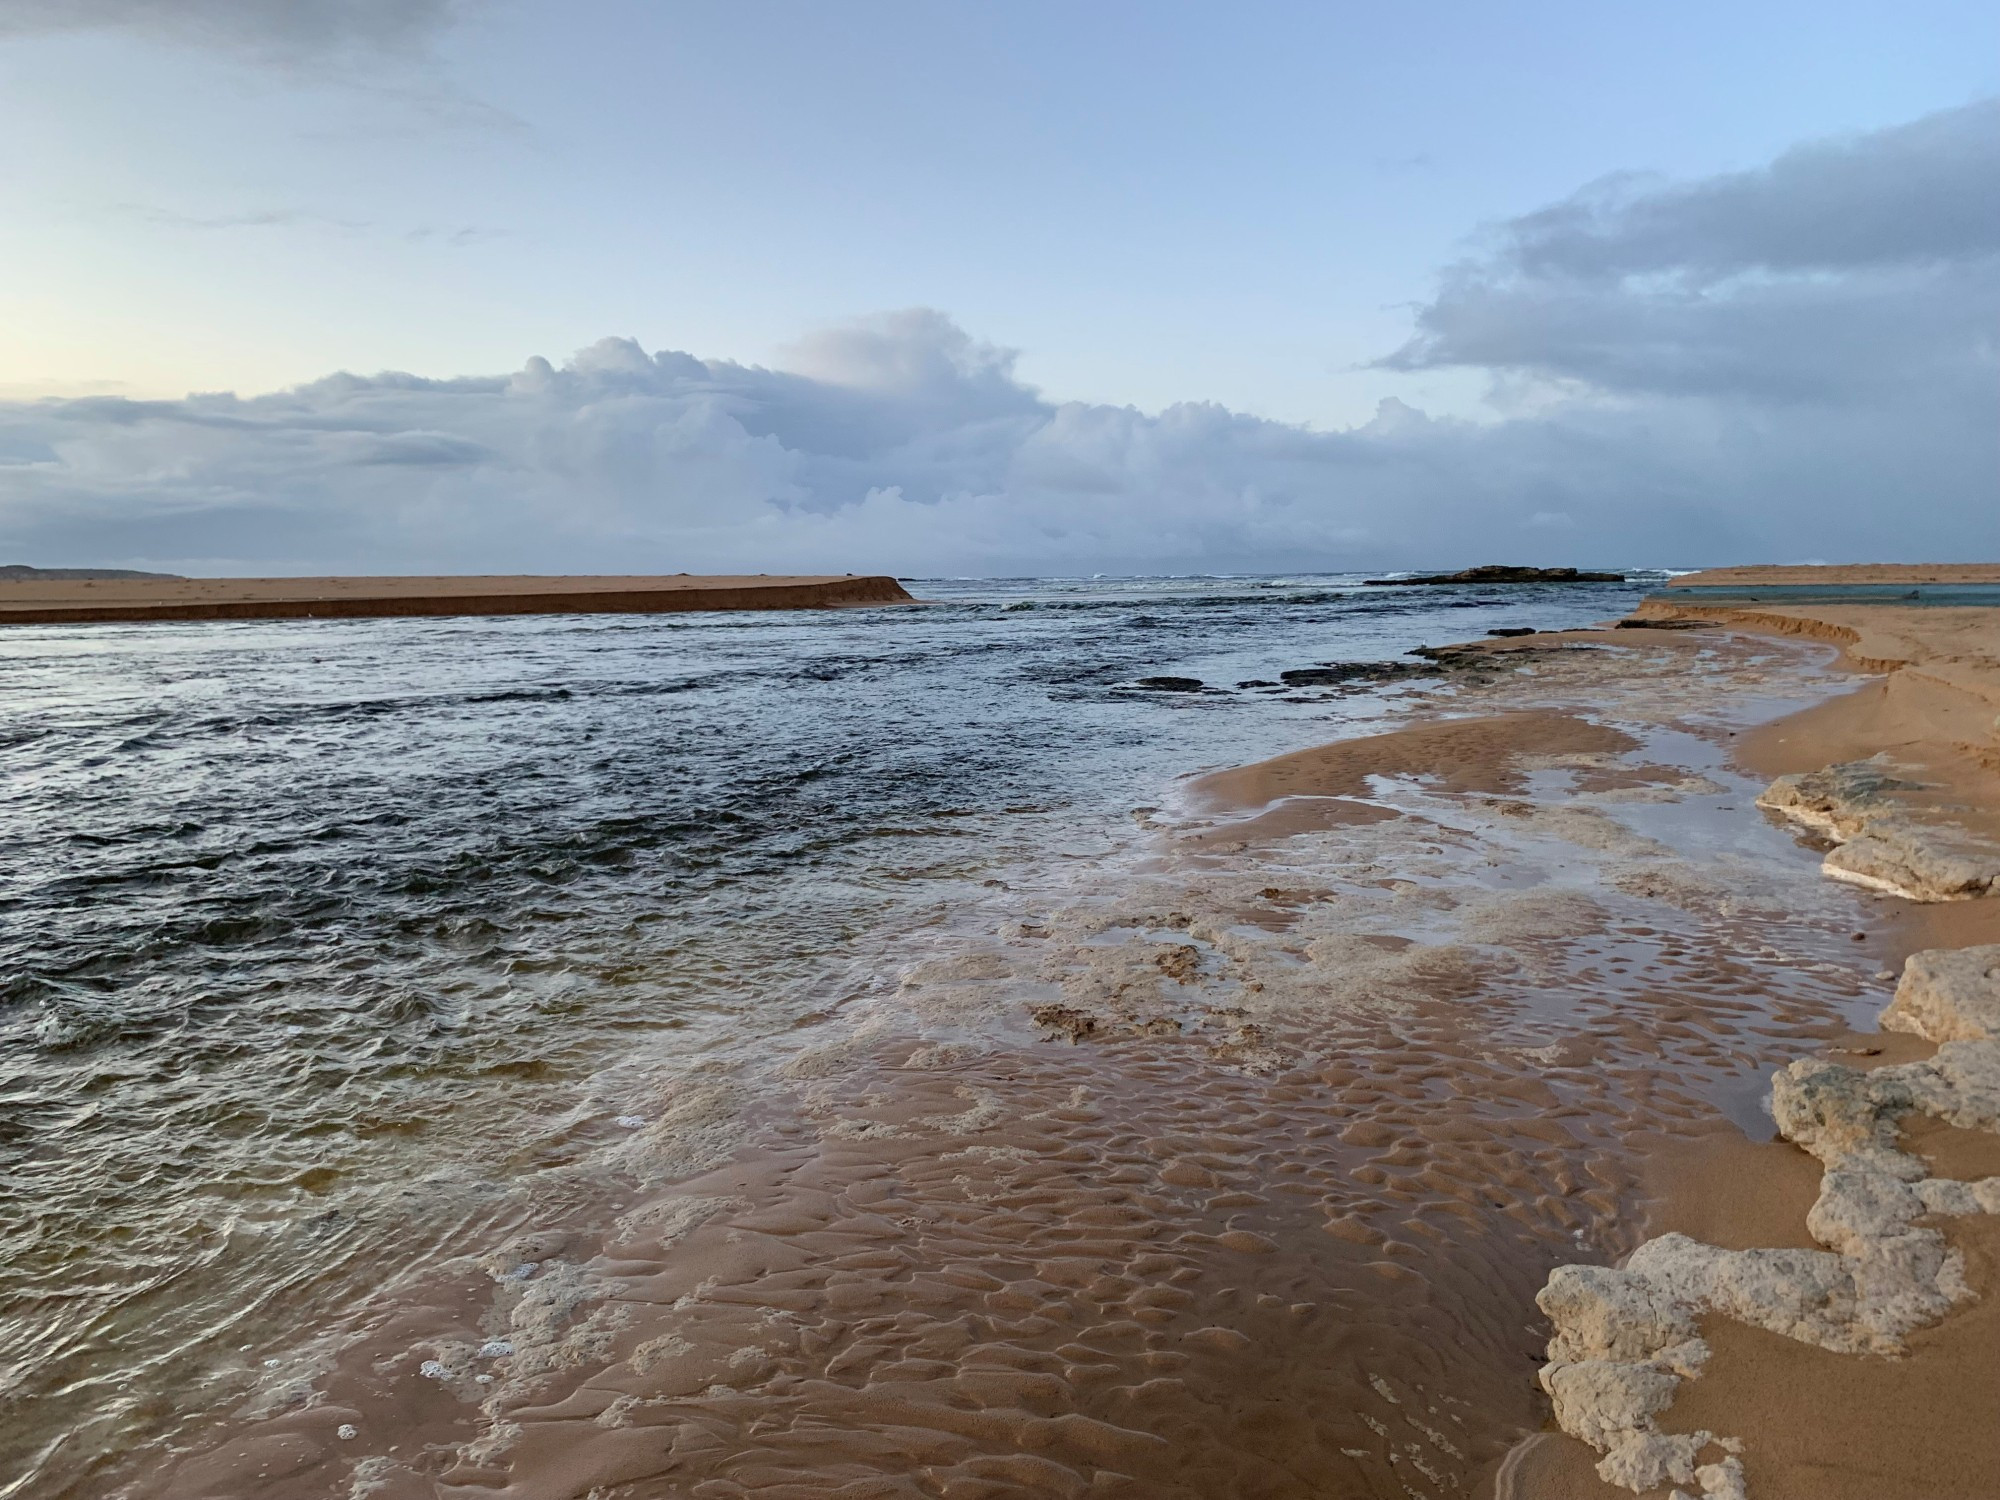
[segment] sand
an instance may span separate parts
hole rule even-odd
[[[1784,1057],[1844,1035],[1877,957],[1848,939],[1847,903],[1773,830],[1755,850],[1680,856],[1638,825],[1682,811],[1705,823],[1752,791],[1707,775],[1772,690],[1809,700],[1837,685],[1810,644],[1606,631],[1408,693],[1402,732],[1195,788],[1125,860],[1033,890],[994,890],[899,975],[893,996],[819,1020],[766,1077],[662,1094],[624,1145],[521,1188],[514,1241],[459,1252],[378,1297],[167,1444],[170,1460],[97,1472],[79,1494],[224,1497],[699,1496],[1426,1496],[1466,1495],[1541,1420],[1533,1291],[1560,1260],[1630,1250],[1640,1185],[1634,1140],[1705,1140],[1724,1095]],[[1370,819],[1246,837],[1244,820],[1333,791],[1367,795]],[[1814,960],[1776,995],[1760,975],[1782,953]]]
[[[1492,666],[1406,692],[1396,729],[1190,780],[1177,807],[1143,810],[1133,852],[1040,886],[988,891],[896,972],[892,995],[818,1019],[756,1079],[690,1078],[645,1106],[624,1142],[520,1186],[508,1233],[388,1287],[311,1349],[274,1352],[272,1368],[131,1462],[111,1459],[66,1493],[210,1500],[368,1500],[1124,1496],[1177,1500],[1607,1496],[1582,1445],[1552,1432],[1534,1378],[1548,1330],[1531,1297],[1556,1264],[1613,1261],[1670,1227],[1726,1244],[1800,1244],[1818,1167],[1789,1145],[1762,1144],[1757,1100],[1771,1069],[1810,1053],[1897,1061],[1928,1046],[1866,1029],[1889,993],[1876,976],[1939,929],[1819,875],[1816,857],[1751,807],[1762,781],[1909,730],[1899,749],[1966,772],[1980,764],[1964,692],[1932,675],[1853,687],[1812,633],[1581,631],[1485,646]],[[1858,1360],[1718,1327],[1712,1366],[1668,1416],[1743,1434],[1757,1495],[1967,1495],[1994,1458],[1964,1416],[1992,1387],[1996,1298],[1922,1335],[1906,1361]],[[1918,1148],[1972,1171],[1987,1145],[1932,1132]],[[1991,1224],[1963,1223],[1975,1285],[1993,1283]]]
[[[1836,1354],[1710,1314],[1700,1325],[1714,1355],[1700,1377],[1686,1383],[1660,1424],[1665,1432],[1718,1431],[1742,1438],[1750,1493],[1757,1500],[1963,1500],[1994,1494],[2000,1458],[2000,1222],[1978,1217],[1943,1221],[1948,1240],[1963,1253],[1975,1299],[1911,1338],[1904,1358]],[[1698,610],[1732,624],[1838,641],[1850,665],[1887,674],[1848,693],[1741,737],[1734,758],[1745,769],[1770,777],[1887,753],[1901,774],[1925,784],[1900,799],[1908,815],[1992,839],[2000,830],[2000,610],[1797,606],[1778,611]],[[1787,1142],[1756,1143],[1725,1133],[1699,1147],[1667,1142],[1648,1162],[1647,1235],[1680,1232],[1725,1248],[1819,1247],[1805,1231],[1805,1213],[1819,1193],[1821,1165]],[[2000,942],[2000,897],[1923,904],[1876,898],[1874,938],[1892,965],[1914,950]],[[1519,1448],[1495,1479],[1501,1500],[1600,1500],[1630,1494],[1595,1477],[1595,1452],[1569,1438],[1544,1434]],[[1903,1137],[1937,1176],[1974,1179],[2000,1172],[2000,1137],[1954,1129],[1918,1115]],[[1821,1055],[1859,1068],[1931,1056],[1934,1045],[1903,1034],[1862,1030],[1836,1039]]]
[[[464,576],[50,580],[0,581],[0,623],[37,624],[130,621],[278,618],[319,618],[827,608],[914,602],[895,579],[884,576],[679,576]]]
[[[1992,583],[2000,582],[2000,563],[1952,563],[1944,564],[1758,565],[1737,566],[1703,570],[1674,578],[1665,586],[1669,589],[1702,586],[1826,585]]]

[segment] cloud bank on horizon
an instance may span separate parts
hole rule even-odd
[[[450,379],[339,374],[277,395],[145,401],[99,398],[0,405],[0,551],[11,561],[176,566],[193,571],[889,571],[926,574],[1332,570],[1515,560],[1614,564],[1981,557],[2000,552],[2000,129],[2000,102],[1983,102],[1852,139],[1801,145],[1761,169],[1679,184],[1622,176],[1487,231],[1473,257],[1449,268],[1385,371],[1466,367],[1493,377],[1498,420],[1438,419],[1389,398],[1365,426],[1321,432],[1190,401],[1158,412],[1047,399],[1015,377],[1012,352],[982,343],[933,309],[886,314],[806,339],[780,371],[603,339],[558,368],[537,357],[513,375]]]

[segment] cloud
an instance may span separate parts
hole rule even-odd
[[[345,218],[300,208],[269,208],[222,214],[196,215],[144,203],[113,204],[110,211],[128,219],[169,230],[184,231],[289,230],[341,235],[394,234],[406,243],[438,245],[455,249],[485,243],[506,236],[507,230],[483,226],[423,224],[396,231],[370,221]]]
[[[126,217],[163,228],[194,231],[252,229],[319,229],[350,233],[365,231],[372,227],[368,222],[342,219],[301,209],[265,209],[218,215],[192,215],[156,206],[135,203],[114,205],[113,211]]]
[[[1416,338],[1381,364],[1395,371],[1467,366],[1533,377],[1618,396],[1684,395],[1858,406],[1959,393],[1993,379],[2000,296],[2000,104],[1990,100],[1857,138],[1799,146],[1763,168],[1681,185],[1618,177],[1492,230],[1487,254],[1449,269],[1436,299],[1419,312]]]
[[[91,31],[122,31],[185,44],[247,53],[267,60],[289,62],[351,55],[420,52],[459,16],[461,0],[0,0],[0,36],[30,36]]]
[[[1156,411],[1047,399],[1019,379],[1014,352],[979,341],[934,309],[888,314],[809,335],[773,370],[605,339],[559,366],[536,357],[512,375],[444,380],[340,374],[278,395],[141,402],[102,397],[0,405],[0,557],[50,564],[203,564],[212,571],[894,571],[904,573],[1279,571],[1523,561],[1590,564],[1690,563],[1803,557],[1917,559],[1991,554],[2000,502],[1999,360],[2000,234],[1977,191],[2000,142],[2000,110],[1980,105],[1845,142],[1799,148],[1760,170],[1680,185],[1623,179],[1496,228],[1479,256],[1449,269],[1390,370],[1472,366],[1528,397],[1495,422],[1436,419],[1392,396],[1366,425],[1325,432],[1191,402]]]

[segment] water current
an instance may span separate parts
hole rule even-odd
[[[156,1438],[385,1275],[475,1240],[500,1210],[478,1188],[586,1152],[639,1079],[706,1059],[753,1060],[873,985],[901,934],[1006,868],[1100,848],[1182,774],[1324,741],[1379,713],[1397,689],[1286,689],[1279,674],[1512,628],[1578,625],[1623,613],[1660,574],[1624,586],[1359,588],[1357,578],[920,581],[928,607],[805,613],[15,627],[0,639],[0,1422],[0,1496],[88,1495],[100,1456]],[[1200,678],[1202,693],[1137,687],[1148,677]]]

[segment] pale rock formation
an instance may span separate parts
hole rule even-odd
[[[1758,805],[1779,812],[1793,820],[1821,830],[1836,840],[1850,839],[1862,832],[1871,821],[1894,811],[1886,792],[1918,789],[1918,785],[1891,775],[1892,760],[1884,753],[1867,760],[1830,765],[1818,771],[1781,776],[1757,799]]]
[[[1822,833],[1837,844],[1825,857],[1821,868],[1829,877],[1922,902],[1972,899],[2000,887],[2000,852],[1954,831],[1911,818],[1891,797],[1896,792],[1920,790],[1922,785],[1896,777],[1889,757],[1879,754],[1867,760],[1830,765],[1818,771],[1779,777],[1758,799],[1759,805]]]
[[[1932,830],[1905,819],[1877,819],[1866,832],[1830,851],[1822,862],[1822,871],[1832,878],[1921,902],[1968,900],[1987,894],[2000,880],[2000,855],[1980,847],[1954,848],[1942,842]]]
[[[2000,943],[1955,950],[1932,950],[1911,955],[1905,966],[1893,1000],[1880,1019],[1883,1028],[1913,1033],[1938,1042],[2000,1038]]]
[[[1826,1249],[1723,1250],[1674,1233],[1646,1242],[1619,1268],[1564,1266],[1555,1271],[1536,1300],[1555,1327],[1541,1379],[1560,1427],[1605,1454],[1596,1471],[1608,1482],[1636,1491],[1690,1483],[1708,1500],[1745,1500],[1747,1483],[1733,1443],[1708,1432],[1665,1434],[1657,1425],[1683,1380],[1697,1376],[1710,1354],[1697,1329],[1701,1314],[1719,1314],[1836,1352],[1901,1353],[1908,1333],[1939,1320],[1969,1295],[1960,1258],[1928,1218],[2000,1211],[2000,1177],[1968,1182],[1930,1178],[1922,1160],[1899,1149],[1900,1122],[1909,1113],[1928,1113],[1960,1127],[2000,1131],[2000,946],[1912,955],[1884,1023],[1943,1043],[1932,1059],[1865,1071],[1818,1059],[1796,1061],[1773,1078],[1772,1107],[1779,1133],[1823,1162],[1826,1171],[1806,1228]],[[1699,1462],[1711,1446],[1731,1456]],[[1845,816],[1836,805],[1819,809],[1830,820]]]

